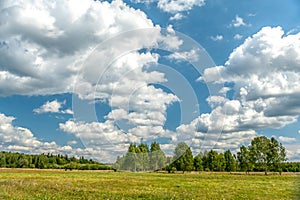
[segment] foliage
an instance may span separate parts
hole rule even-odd
[[[131,144],[129,145],[128,150],[124,156],[120,157],[118,157],[116,162],[113,166],[113,168],[121,170],[138,171],[156,170],[161,169],[165,166],[166,161],[166,157],[164,153],[160,148],[159,144],[157,142],[153,142],[151,145],[150,150],[148,145],[143,143],[137,146],[136,144]]]
[[[166,164],[166,157],[164,153],[161,149],[159,144],[157,142],[153,142],[151,145],[150,152],[150,169],[153,170],[162,169]]]
[[[116,162],[113,167],[117,169],[136,171],[154,170],[163,169],[169,172],[180,171],[221,171],[235,172],[236,171],[243,171],[247,173],[251,171],[264,171],[266,174],[268,171],[285,172],[300,172],[300,167],[299,163],[286,163],[286,155],[285,148],[274,138],[269,139],[263,136],[254,138],[248,147],[242,145],[236,155],[229,150],[226,150],[223,154],[213,150],[201,152],[194,157],[190,148],[186,143],[182,142],[178,143],[174,151],[174,155],[171,157],[166,157],[164,153],[157,142],[153,142],[150,148],[145,144],[136,145],[131,143],[127,152],[123,157],[118,157]]]
[[[176,146],[173,158],[174,162],[170,165],[175,168],[179,171],[192,171],[194,168],[194,161],[192,153],[190,147],[189,147],[185,144],[187,143],[181,142]]]
[[[5,168],[28,168],[51,169],[66,169],[73,170],[71,169],[88,170],[107,170],[111,169],[111,167],[92,160],[88,160],[83,157],[81,157],[78,159],[74,157],[69,158],[67,155],[62,155],[58,154],[58,155],[49,154],[31,155],[18,153],[8,152],[0,152],[0,167]]]
[[[240,148],[240,150],[237,154],[237,157],[239,169],[240,171],[244,171],[248,172],[252,170],[253,166],[251,161],[250,159],[248,147],[247,149],[243,144]]]
[[[254,165],[254,169],[257,171],[265,171],[266,174],[267,172],[268,171],[273,170],[278,171],[279,167],[281,169],[280,164],[286,160],[286,156],[285,149],[276,139],[272,137],[271,140],[264,136],[260,136],[253,139],[251,143],[248,148],[251,163]]]
[[[236,171],[236,162],[235,158],[232,154],[230,150],[228,150],[224,152],[225,164],[225,171],[231,172],[232,171]]]

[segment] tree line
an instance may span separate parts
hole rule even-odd
[[[51,169],[66,169],[73,170],[71,169],[86,170],[109,170],[112,168],[89,158],[89,160],[83,157],[78,158],[72,157],[68,157],[68,155],[60,155],[62,154],[55,155],[48,153],[49,154],[32,155],[20,153],[6,152],[2,151],[0,154],[0,167],[5,168],[28,168]]]
[[[122,170],[139,171],[144,171],[160,169],[164,168],[166,166],[168,158],[167,158],[157,142],[153,142],[152,144],[151,142],[150,149],[148,145],[143,143],[139,145],[133,144],[129,145],[127,153],[123,156],[121,157],[119,156],[113,166],[114,169]]]
[[[214,150],[201,152],[197,155],[193,156],[191,149],[186,143],[182,142],[178,143],[174,151],[174,155],[171,157],[167,157],[161,149],[159,144],[156,142],[151,143],[150,147],[146,144],[137,145],[131,143],[125,155],[118,157],[113,167],[113,168],[121,170],[137,171],[160,170],[167,170],[168,172],[181,171],[229,171],[227,172],[243,171],[247,173],[251,171],[263,172],[267,173],[268,171],[277,172],[300,172],[300,162],[286,162],[286,152],[284,147],[273,137],[270,139],[264,136],[253,138],[249,146],[241,146],[237,154],[233,154],[230,150],[220,153]]]

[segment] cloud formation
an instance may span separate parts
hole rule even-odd
[[[247,26],[247,25],[244,21],[244,19],[237,15],[236,15],[234,20],[232,20],[232,24],[229,25],[235,27]]]
[[[143,12],[131,8],[121,1],[113,1],[112,3],[96,1],[86,1],[82,2],[74,1],[61,1],[57,2],[41,1],[19,1],[15,2],[6,0],[1,2],[0,7],[0,15],[1,21],[6,22],[0,24],[1,37],[0,42],[0,95],[5,96],[15,94],[27,95],[54,94],[72,92],[74,83],[76,76],[80,70],[83,62],[97,44],[121,32],[141,28],[154,28],[153,24]],[[140,45],[148,45],[143,42],[150,40],[141,36]]]
[[[200,148],[214,148],[219,149],[236,148],[241,144],[249,142],[257,134],[256,130],[267,128],[280,128],[296,121],[300,114],[300,105],[298,100],[300,96],[300,52],[299,48],[300,34],[285,34],[280,27],[265,27],[251,37],[247,38],[244,43],[233,51],[224,65],[206,69],[200,80],[212,83],[233,83],[233,88],[224,87],[220,92],[220,96],[212,96],[206,100],[213,111],[201,115],[188,124],[179,125],[175,133],[164,128],[168,106],[180,101],[178,97],[152,85],[167,82],[165,75],[157,71],[151,71],[151,66],[158,64],[159,56],[146,50],[164,42],[167,49],[176,51],[182,42],[175,37],[172,27],[167,28],[168,37],[163,36],[160,27],[155,25],[142,11],[131,8],[121,1],[104,2],[98,1],[60,1],[56,2],[31,0],[14,2],[5,0],[0,3],[0,32],[0,96],[19,95],[43,95],[69,93],[74,93],[82,100],[107,102],[112,109],[104,118],[104,122],[69,120],[59,125],[60,130],[72,134],[85,142],[87,149],[74,149],[70,146],[75,143],[71,142],[66,146],[60,146],[53,142],[43,142],[38,140],[29,129],[12,125],[14,118],[0,114],[0,145],[9,150],[21,150],[29,152],[56,151],[72,152],[84,155],[97,155],[104,159],[111,159],[111,155],[121,154],[130,142],[139,142],[141,138],[152,140],[163,138],[170,142],[161,146],[167,151],[174,147],[175,143],[181,140],[188,142],[196,150]],[[172,0],[159,0],[156,5],[162,10],[173,15],[172,20],[178,20],[184,17],[184,13],[196,6],[204,6],[205,0],[176,1]],[[33,111],[39,114],[44,113],[72,113],[71,110],[62,109],[63,102],[53,101],[48,102]],[[190,51],[178,51],[169,55],[169,59],[197,61],[197,48]],[[232,22],[233,27],[248,26],[238,14]],[[233,98],[225,98],[230,90],[235,92]],[[292,141],[290,137],[280,136],[282,141]],[[222,40],[224,36],[218,35],[210,39]],[[234,39],[241,39],[241,35],[236,34]],[[138,32],[131,31],[137,29],[145,29]]]
[[[234,39],[236,40],[240,40],[244,37],[243,36],[239,34],[235,34],[237,35],[234,35]]]
[[[62,108],[66,103],[66,101],[62,102],[58,102],[57,100],[52,100],[54,101],[48,101],[44,104],[38,108],[34,109],[33,112],[38,114],[47,113],[53,113],[70,114],[74,114],[72,110],[71,109],[67,109],[63,110]]]
[[[291,143],[296,141],[296,138],[291,137],[279,136],[279,138],[278,138],[280,142]]]
[[[7,116],[1,113],[0,114],[0,145],[2,150],[7,151],[18,151],[30,153],[36,153],[59,152],[65,152],[66,149],[68,149],[68,146],[61,146],[57,145],[55,141],[47,142],[43,142],[37,139],[29,129],[13,125],[13,120],[14,122],[15,118],[11,116]]]
[[[223,40],[223,35],[217,35],[215,36],[211,36],[210,38],[214,41],[219,41]]]
[[[191,10],[194,6],[201,6],[205,5],[205,1],[203,0],[159,0],[157,5],[158,7],[159,8],[166,12],[174,14],[180,12],[187,11]]]
[[[111,151],[103,151],[102,147],[98,146],[93,146],[93,148],[85,147],[87,148],[74,148],[70,145],[76,144],[76,141],[70,141],[68,145],[63,146],[59,145],[54,141],[42,141],[35,137],[33,133],[29,129],[12,125],[15,118],[11,116],[7,116],[1,113],[0,114],[0,147],[2,151],[23,152],[23,153],[38,154],[47,153],[60,154],[64,155],[65,154],[78,157],[83,156],[89,158],[96,159],[103,162],[108,161],[114,161],[112,156]]]
[[[179,52],[175,52],[167,56],[168,59],[179,61],[183,60],[191,62],[197,62],[199,59],[199,51],[201,50],[197,49],[192,49],[189,51]]]
[[[194,123],[199,124],[200,130],[209,128],[209,123],[218,126],[219,116],[223,113],[224,122],[223,133],[231,132],[232,136],[238,131],[252,131],[268,128],[281,128],[289,124],[296,122],[300,114],[300,105],[298,100],[300,96],[300,73],[299,69],[300,63],[300,33],[292,35],[285,35],[281,27],[264,27],[257,33],[245,40],[243,44],[236,48],[230,55],[228,60],[224,66],[218,66],[211,68],[207,68],[200,80],[215,83],[234,83],[233,89],[235,92],[232,100],[219,97],[220,98],[207,99],[213,107],[212,113],[200,117],[189,125],[184,125],[195,127]],[[280,136],[281,142],[291,142],[295,139],[285,136]],[[241,137],[236,136],[237,141],[243,141]]]
[[[156,3],[158,8],[167,13],[173,14],[172,18],[171,16],[170,18],[171,22],[173,20],[179,20],[183,18],[184,18],[183,12],[186,12],[191,10],[195,7],[200,7],[205,5],[205,0],[131,0],[131,2],[136,3],[143,3],[147,4]]]

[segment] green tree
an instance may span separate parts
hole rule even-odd
[[[134,144],[130,144],[130,147],[129,145],[128,150],[126,154],[125,155],[124,159],[124,163],[121,169],[135,171],[137,171],[137,155],[136,153],[138,150],[137,146]]]
[[[25,168],[29,167],[29,162],[24,154],[20,155],[20,156],[17,163],[17,168]]]
[[[125,161],[124,156],[120,157],[122,156],[118,156],[116,161],[113,165],[113,168],[119,170],[117,169],[122,169],[124,165],[124,159]]]
[[[248,148],[243,145],[240,147],[240,151],[237,154],[238,165],[240,170],[243,171],[245,171],[247,173],[252,170],[253,166],[250,159],[250,156]]]
[[[137,157],[138,169],[140,171],[144,171],[149,169],[150,168],[149,164],[150,166],[149,149],[149,148],[147,144],[142,143],[142,144],[139,145],[136,150]]]
[[[224,156],[224,154],[222,153],[219,154],[218,153],[213,161],[213,171],[224,171],[226,166],[226,162]]]
[[[171,164],[179,171],[184,171],[182,172],[188,171],[192,171],[194,168],[194,161],[192,153],[190,147],[188,147],[186,143],[182,142],[181,142],[176,146],[173,158],[174,162]]]
[[[286,153],[285,149],[280,142],[279,144],[278,142],[273,136],[270,141],[268,155],[268,162],[272,171],[278,171],[281,175],[282,169],[282,163],[286,161]]]
[[[0,155],[0,167],[6,167],[6,157],[4,152],[1,152]]]
[[[150,153],[150,168],[151,170],[155,170],[162,169],[166,164],[166,157],[164,153],[161,149],[159,144],[157,142],[153,142],[152,144],[151,142]]]
[[[208,171],[216,171],[216,167],[217,165],[216,161],[218,154],[216,151],[212,150],[211,150],[206,154],[205,159],[205,170]]]
[[[202,158],[200,154],[198,154],[198,155],[194,157],[194,167],[196,171],[203,171],[203,163]]]
[[[200,156],[202,160],[203,170],[206,171],[210,171],[211,163],[209,162],[211,162],[208,156],[208,152],[206,149],[204,152],[200,152],[198,155]]]
[[[255,169],[261,171],[265,171],[265,175],[270,169],[277,170],[275,171],[280,170],[281,163],[285,161],[286,159],[286,155],[285,148],[280,144],[278,142],[275,138],[268,139],[268,138],[264,136],[260,136],[253,139],[249,147],[250,160],[254,165]]]
[[[270,148],[270,140],[266,137],[264,136],[260,136],[253,139],[249,147],[249,151],[251,163],[253,163],[256,170],[262,171],[262,170],[266,172],[264,173],[267,173],[270,160],[270,153],[271,155]]]
[[[224,152],[225,164],[226,162],[225,170],[229,172],[236,171],[236,163],[235,159],[230,150],[228,150]]]

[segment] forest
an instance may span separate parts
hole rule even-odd
[[[60,155],[62,154],[55,155],[48,153],[49,154],[32,155],[19,153],[5,152],[0,152],[0,167],[5,168],[27,168],[50,169],[61,169],[70,170],[74,169],[83,170],[111,170],[111,167],[90,159],[89,160],[83,157],[81,157],[78,159],[74,157],[68,157],[68,155]]]
[[[160,144],[156,142],[152,142],[150,146],[144,143],[138,145],[134,144],[130,144],[125,155],[119,156],[114,164],[107,165],[91,159],[87,159],[83,157],[77,158],[59,154],[57,155],[49,154],[32,155],[20,153],[6,152],[0,152],[0,168],[27,168],[50,169],[61,169],[70,170],[74,169],[81,170],[111,170],[140,171],[151,171],[164,170],[169,172],[182,171],[212,171],[221,172],[225,171],[230,172],[244,172],[248,173],[252,171],[257,172],[300,172],[300,162],[287,162],[285,147],[274,138],[270,139],[264,136],[253,138],[249,146],[241,146],[236,154],[227,149],[225,152],[218,152],[215,150],[201,152],[197,155],[193,156],[191,149],[186,143],[182,142],[178,143],[174,151],[174,156],[166,156],[164,152],[160,149]]]
[[[167,157],[161,149],[159,144],[156,142],[151,143],[150,148],[147,144],[143,144],[138,145],[134,144],[130,144],[127,152],[123,157],[118,157],[116,162],[113,167],[120,170],[137,171],[160,170],[165,170],[169,172],[182,171],[216,171],[220,172],[224,171],[231,172],[239,171],[248,173],[252,171],[259,172],[282,172],[300,172],[300,162],[287,162],[286,153],[285,148],[273,137],[270,139],[264,136],[260,136],[253,139],[248,147],[243,145],[235,155],[229,150],[219,153],[217,151],[213,150],[201,152],[197,155],[193,156],[191,149],[186,143],[182,142],[178,143],[174,151],[174,155],[171,157]]]

